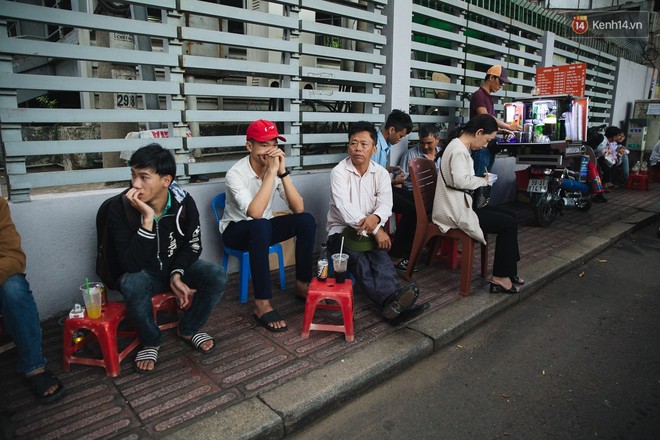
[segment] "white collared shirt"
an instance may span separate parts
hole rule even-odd
[[[247,209],[261,187],[263,182],[261,178],[255,173],[250,164],[248,155],[233,165],[227,173],[225,178],[226,190],[226,205],[219,226],[221,234],[230,222],[236,222],[253,219],[247,215]],[[276,177],[269,202],[261,218],[268,219],[274,217],[271,208],[275,195],[275,189],[279,193],[281,198],[286,202],[286,198],[281,180]]]
[[[329,209],[327,217],[327,227],[328,235],[340,233],[348,226],[352,227],[357,229],[357,223],[371,214],[377,214],[381,220],[382,227],[391,215],[393,202],[392,195],[392,189],[389,174],[383,167],[371,160],[367,171],[361,176],[352,163],[349,156],[334,167],[331,172]]]

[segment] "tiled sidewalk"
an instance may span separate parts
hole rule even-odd
[[[102,368],[74,365],[69,372],[62,372],[61,357],[62,330],[57,318],[43,322],[43,345],[49,360],[48,367],[63,380],[66,388],[65,397],[57,403],[42,406],[36,403],[14,370],[16,350],[3,353],[0,360],[2,405],[11,412],[17,439],[95,438],[142,439],[162,437],[200,419],[276,387],[311,370],[361,349],[373,341],[400,330],[385,323],[373,305],[358,293],[355,299],[355,341],[349,343],[338,333],[312,331],[309,339],[300,338],[303,304],[295,300],[290,289],[286,292],[275,291],[274,305],[287,320],[290,330],[284,333],[271,333],[253,323],[250,306],[238,304],[236,285],[231,283],[225,297],[210,319],[205,330],[215,336],[218,347],[211,355],[202,355],[191,350],[177,338],[172,330],[166,332],[156,373],[146,376],[135,374],[131,367],[132,354],[122,363],[123,373],[115,379],[105,376]],[[533,215],[528,204],[515,204],[510,207],[518,213],[521,225],[519,236],[521,251],[520,275],[525,277],[525,267],[545,258],[550,252],[574,242],[589,232],[632,216],[660,199],[660,185],[654,183],[650,191],[617,190],[607,195],[610,203],[595,204],[588,213],[570,209],[549,228],[540,228],[533,225]],[[439,265],[427,268],[423,262],[415,278],[421,289],[420,302],[430,302],[431,308],[426,315],[462,298],[455,293],[459,284],[459,270],[453,271]],[[474,278],[472,290],[484,290],[487,284]],[[293,273],[289,269],[287,281],[292,285]],[[329,314],[326,319],[333,319],[335,315]]]

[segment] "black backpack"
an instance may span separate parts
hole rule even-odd
[[[140,226],[139,221],[139,216],[130,216],[127,208],[131,206],[124,196],[128,189],[106,200],[101,204],[97,212],[96,220],[97,240],[96,273],[108,289],[116,290],[118,286],[118,280],[123,274],[118,254],[108,228],[108,216],[110,207],[120,198],[125,213],[130,226],[137,228]]]

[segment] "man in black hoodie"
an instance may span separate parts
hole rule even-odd
[[[199,214],[194,201],[174,180],[176,173],[176,164],[172,153],[155,143],[141,148],[132,155],[129,163],[131,167],[131,188],[118,200],[109,209],[108,226],[124,272],[119,281],[119,290],[124,297],[128,313],[136,325],[142,346],[135,359],[134,368],[136,372],[146,374],[155,371],[161,339],[161,334],[153,315],[151,299],[152,295],[172,290],[184,312],[177,330],[178,336],[198,351],[206,354],[216,347],[212,336],[198,331],[206,322],[215,306],[224,294],[226,283],[226,274],[220,266],[199,259],[202,250]]]

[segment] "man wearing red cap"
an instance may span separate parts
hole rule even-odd
[[[472,96],[470,103],[470,119],[479,114],[488,114],[495,117],[494,102],[492,94],[500,90],[504,84],[512,84],[507,75],[507,69],[500,65],[494,65],[488,69],[487,73],[481,86]],[[483,176],[487,170],[491,170],[494,163],[494,156],[499,150],[494,139],[487,147],[473,152],[472,155],[474,162],[475,175],[479,176]],[[520,131],[522,128],[518,123],[508,124],[496,118],[497,123],[500,130],[515,131]]]
[[[285,166],[285,153],[278,145],[278,140],[287,141],[278,132],[276,125],[272,121],[258,120],[250,124],[246,133],[246,148],[249,154],[234,165],[226,174],[226,205],[220,225],[224,243],[231,248],[249,251],[255,302],[253,316],[258,324],[273,332],[281,332],[287,329],[286,323],[270,303],[272,296],[269,261],[269,246],[295,236],[296,281],[296,297],[305,298],[312,275],[312,255],[315,241],[316,225],[314,217],[304,211],[304,202]],[[271,208],[276,191],[294,214],[274,217]]]

